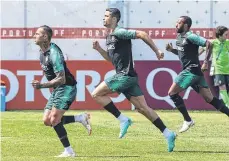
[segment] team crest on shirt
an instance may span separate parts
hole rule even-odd
[[[115,36],[111,36],[109,40],[108,38],[108,43],[106,44],[108,44],[107,48],[108,50],[112,50],[115,49],[115,43],[118,41]]]
[[[47,62],[48,61],[48,57],[46,57],[45,61]]]
[[[112,42],[115,42],[116,40],[115,36],[112,36],[111,39]]]
[[[185,40],[187,39],[183,39],[182,45],[186,44],[187,41]]]

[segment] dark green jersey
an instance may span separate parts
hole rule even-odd
[[[137,76],[137,74],[134,69],[133,65],[132,52],[132,48],[131,39],[135,39],[136,35],[136,31],[134,30],[128,30],[118,27],[117,26],[113,32],[114,33],[109,34],[106,39],[106,43],[107,47],[108,55],[112,61],[113,65],[115,66],[116,72],[117,73],[122,73],[126,75],[133,76]]]
[[[50,81],[57,77],[55,73],[57,73],[64,70],[65,71],[66,83],[64,84],[69,85],[75,85],[76,83],[74,76],[71,74],[66,65],[63,54],[61,50],[56,44],[52,43],[50,45],[49,51],[48,49],[45,53],[42,53],[40,50],[40,64],[43,70],[48,81]]]
[[[206,44],[206,39],[193,33],[189,31],[184,35],[178,34],[177,37],[176,45],[177,45],[178,54],[183,70],[188,70],[192,73],[198,75],[203,75],[202,71],[201,73],[201,68],[199,60],[199,53],[198,51],[200,46],[204,47]]]

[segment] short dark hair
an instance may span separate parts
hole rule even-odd
[[[187,24],[189,28],[191,27],[192,23],[192,19],[188,16],[183,16],[179,17],[184,19],[184,24]]]
[[[118,23],[121,17],[121,14],[119,9],[115,8],[108,8],[105,10],[110,12],[112,17],[116,17],[117,21],[117,23]]]
[[[217,39],[218,38],[220,37],[218,36],[222,36],[227,30],[228,32],[228,28],[224,26],[218,26],[216,29],[215,35]]]
[[[51,28],[49,26],[45,25],[41,26],[38,28],[43,28],[45,32],[46,32],[48,36],[48,39],[50,42],[53,35],[53,32]]]

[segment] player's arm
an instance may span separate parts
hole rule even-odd
[[[211,56],[212,47],[212,43],[206,39],[198,35],[191,33],[192,34],[188,35],[187,40],[194,44],[195,44],[202,47],[206,47],[206,55],[204,61],[204,62],[201,68],[203,72],[208,70],[208,62]]]
[[[149,47],[150,45],[150,47],[156,54],[159,59],[160,59],[160,56],[162,53],[155,44],[154,42],[149,36],[146,32],[142,31],[140,31],[136,30],[136,38],[138,39],[142,39]],[[163,59],[164,54],[162,57]]]
[[[106,51],[102,48],[101,47],[98,41],[93,41],[93,49],[97,50],[102,56],[105,60],[110,61],[111,61],[108,55],[108,52]]]
[[[61,55],[57,52],[59,51],[53,51],[50,55],[51,60],[53,67],[53,69],[56,75],[56,77],[52,80],[45,83],[40,84],[40,87],[43,88],[51,88],[59,86],[65,84],[66,80],[65,75],[64,64],[63,66],[64,61],[62,57],[61,59]]]
[[[173,53],[173,54],[178,55],[178,50],[173,48],[173,47],[172,43],[168,43],[167,45],[166,43],[166,50]]]
[[[65,84],[66,81],[65,76],[65,72],[64,70],[56,73],[55,72],[56,76],[53,80],[52,80],[45,83],[40,84],[40,88],[51,88],[59,86],[63,84]]]
[[[203,47],[199,49],[199,56],[203,54],[205,50],[205,47]]]
[[[191,33],[192,34],[188,35],[187,39],[192,43],[202,47],[206,47],[206,54],[205,58],[204,63],[208,63],[208,59],[209,60],[211,56],[212,44],[209,40],[205,39],[205,38],[195,34]]]
[[[153,41],[146,32],[137,30],[133,30],[119,29],[119,30],[115,32],[116,36],[117,36],[122,39],[142,39],[156,54],[158,59],[162,59],[164,57],[164,53],[159,50]]]
[[[208,63],[209,60],[211,56],[212,52],[212,48],[213,46],[211,42],[207,40],[206,43],[206,55],[204,61],[204,63]]]

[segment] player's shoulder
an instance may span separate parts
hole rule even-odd
[[[51,43],[50,46],[50,54],[53,55],[51,54],[56,54],[62,51],[60,49],[55,43]]]
[[[192,32],[193,31],[188,31],[186,34],[188,39],[189,38],[195,38],[200,36],[198,35],[197,34]]]
[[[114,35],[116,33],[124,32],[128,30],[122,27],[117,26],[114,31]]]

